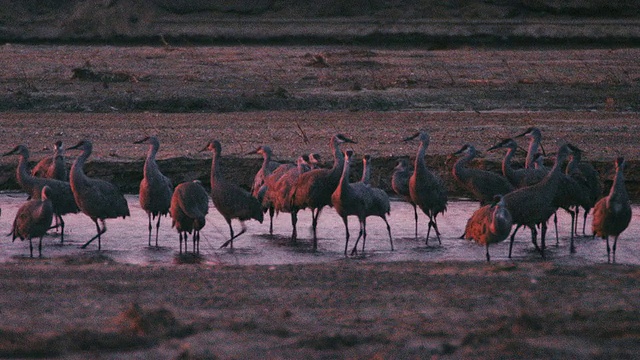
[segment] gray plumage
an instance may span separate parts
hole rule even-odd
[[[338,185],[342,173],[344,162],[344,156],[340,150],[339,146],[343,143],[354,143],[356,142],[340,134],[332,136],[330,143],[330,147],[334,157],[334,163],[332,169],[315,169],[304,173],[299,176],[292,190],[291,201],[291,206],[292,212],[307,208],[311,208],[312,216],[313,244],[313,251],[317,250],[317,224],[318,218],[322,210],[326,206],[331,206],[332,202],[331,198],[334,191]]]
[[[55,179],[63,181],[68,181],[68,176],[64,154],[63,142],[59,140],[54,145],[54,153],[52,156],[41,159],[34,167],[30,173],[34,176]]]
[[[70,178],[70,182],[74,197],[77,204],[80,209],[85,215],[89,216],[96,226],[97,234],[85,243],[81,248],[86,248],[93,240],[98,239],[98,250],[101,250],[101,235],[107,231],[106,226],[105,219],[122,217],[123,218],[130,215],[128,205],[126,200],[117,187],[111,183],[100,179],[89,178],[84,172],[83,168],[86,161],[92,152],[92,143],[88,140],[83,140],[68,149],[79,149],[83,151],[76,159],[71,167]],[[103,224],[101,229],[98,223],[98,219]]]
[[[180,252],[182,254],[182,244],[184,239],[185,254],[187,252],[188,244],[188,234],[193,233],[192,239],[193,245],[193,253],[199,253],[200,230],[206,225],[206,216],[208,213],[208,204],[209,196],[200,182],[196,180],[194,181],[184,182],[176,186],[171,198],[170,214],[172,219],[172,227],[175,227],[179,234]]]
[[[462,148],[453,154],[453,156],[464,155],[459,159],[455,163],[452,170],[453,177],[457,180],[459,184],[472,194],[475,199],[479,201],[482,206],[492,203],[496,195],[504,195],[514,190],[514,188],[508,180],[503,176],[489,171],[467,167],[476,156],[477,152],[474,146],[466,143]]]
[[[148,136],[133,143],[138,144],[146,143],[150,145],[144,165],[143,172],[143,178],[140,183],[139,190],[139,200],[141,208],[145,211],[148,217],[148,246],[151,246],[152,230],[152,219],[158,218],[156,225],[156,229],[155,246],[158,247],[158,234],[161,217],[167,215],[170,207],[173,190],[173,185],[170,179],[161,172],[156,161],[156,155],[159,149],[160,144],[157,136]]]
[[[251,219],[255,219],[262,223],[263,219],[263,214],[261,205],[257,199],[251,195],[251,193],[228,181],[224,178],[220,164],[221,152],[222,151],[220,142],[212,139],[202,151],[208,150],[213,153],[210,178],[211,180],[211,198],[215,207],[224,218],[228,225],[230,230],[230,239],[224,243],[221,247],[225,247],[229,245],[233,250],[233,240],[244,233],[246,229],[244,221]],[[233,227],[231,223],[232,219],[238,219],[241,223],[242,229],[238,234],[234,235]]]
[[[13,240],[20,238],[21,240],[28,239],[30,248],[30,257],[33,257],[33,247],[32,238],[39,238],[39,256],[42,257],[42,239],[46,232],[50,227],[53,217],[53,206],[49,196],[51,192],[50,188],[45,185],[42,189],[41,194],[38,199],[32,199],[23,204],[18,210],[15,217],[12,230]]]
[[[547,227],[547,221],[555,212],[557,208],[554,203],[559,184],[562,180],[563,175],[560,169],[570,152],[569,147],[565,144],[559,148],[554,165],[550,172],[546,175],[544,179],[536,184],[518,189],[504,196],[504,202],[512,217],[513,223],[520,226],[526,226],[530,228],[532,233],[532,241],[535,247],[540,250],[543,257],[544,255],[545,239]],[[537,246],[537,225],[541,225],[541,247]],[[515,232],[511,235],[509,254],[510,258]]]
[[[428,242],[431,228],[433,227],[439,242],[441,245],[440,234],[437,225],[437,215],[446,211],[447,207],[448,197],[446,187],[442,179],[427,168],[425,162],[425,155],[430,141],[429,134],[425,131],[421,131],[403,140],[409,141],[419,137],[420,143],[414,165],[414,171],[409,181],[409,187],[411,199],[429,218],[428,229],[425,243],[428,245]]]
[[[544,150],[541,145],[541,139],[542,137],[540,129],[536,127],[530,127],[522,133],[516,136],[516,138],[521,137],[527,137],[530,139],[525,162],[525,168],[534,168],[535,156],[538,153],[539,149],[542,149],[544,155]]]
[[[396,194],[409,203],[413,207],[414,213],[415,234],[415,238],[417,239],[418,233],[418,217],[417,208],[416,204],[412,200],[410,195],[409,186],[409,180],[413,173],[413,170],[409,166],[409,162],[405,159],[399,159],[392,175],[392,181],[391,179],[392,188]]]
[[[503,241],[508,237],[512,227],[512,217],[506,206],[502,195],[496,195],[491,203],[483,206],[476,210],[468,221],[465,230],[465,239],[473,240],[477,243],[486,247],[486,257],[488,263],[490,260],[489,245]]]
[[[502,173],[514,187],[519,188],[535,184],[543,179],[549,171],[545,168],[541,169],[527,168],[514,169],[512,165],[512,160],[518,147],[517,143],[512,139],[505,139],[486,150],[489,151],[493,151],[499,149],[508,149],[502,162]]]
[[[572,151],[568,165],[567,163],[566,173],[577,181],[582,190],[586,195],[586,200],[579,206],[584,209],[582,233],[586,236],[586,219],[590,211],[594,206],[597,201],[602,197],[602,186],[600,182],[600,178],[598,173],[590,163],[582,162],[582,155],[583,151],[575,146],[569,145]]]
[[[593,217],[592,228],[594,235],[606,239],[607,253],[609,261],[611,261],[611,251],[609,243],[609,236],[614,236],[613,251],[613,260],[615,263],[615,256],[618,237],[629,225],[632,215],[629,196],[624,181],[624,170],[626,163],[623,157],[618,157],[615,162],[616,174],[612,186],[608,195],[600,199],[595,205],[593,209]]]
[[[18,165],[16,171],[16,178],[23,191],[32,199],[40,199],[44,186],[48,186],[51,189],[49,198],[52,203],[54,214],[61,228],[61,242],[64,243],[64,231],[65,225],[62,216],[67,214],[79,212],[79,208],[76,202],[69,182],[54,179],[37,177],[32,176],[28,170],[29,151],[27,147],[23,145],[19,145],[2,156],[7,156],[17,154],[20,156]]]
[[[259,154],[263,156],[263,161],[261,167],[255,175],[251,190],[251,194],[262,203],[261,198],[264,195],[259,193],[267,178],[271,175],[273,171],[277,170],[282,164],[271,160],[272,154],[272,149],[268,146],[260,146],[247,154]],[[270,202],[267,206],[263,206],[263,212],[269,212],[270,222],[270,227],[269,234],[273,235],[273,219],[275,210],[273,206]]]
[[[370,155],[363,155],[363,172],[361,180],[359,183],[355,183],[354,186],[365,186],[365,190],[368,196],[371,197],[371,201],[366,210],[366,216],[377,216],[383,219],[386,225],[392,252],[394,249],[390,226],[386,218],[386,216],[390,214],[390,202],[388,194],[384,191],[378,188],[373,187],[370,183],[371,171],[371,159]],[[364,250],[364,241],[363,243],[363,252]]]

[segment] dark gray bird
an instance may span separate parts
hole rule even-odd
[[[439,242],[441,245],[440,234],[437,225],[437,215],[446,211],[448,199],[447,191],[444,183],[441,178],[427,169],[424,158],[429,144],[430,139],[427,131],[421,131],[403,140],[409,141],[419,137],[420,143],[414,165],[414,171],[409,181],[409,187],[411,199],[429,218],[428,228],[426,240],[427,246],[431,228],[433,227]]]
[[[476,210],[468,221],[465,230],[465,235],[466,239],[473,240],[478,244],[486,246],[486,257],[488,263],[490,260],[489,245],[503,241],[508,237],[512,226],[512,217],[505,204],[502,195],[496,195],[491,204],[487,204]]]
[[[535,156],[541,148],[543,155],[544,153],[544,149],[541,144],[541,139],[542,137],[540,129],[536,127],[530,127],[522,133],[514,137],[522,137],[529,137],[529,144],[527,152],[527,156],[525,162],[525,168],[534,168]]]
[[[357,187],[364,186],[364,189],[371,200],[366,209],[366,216],[377,216],[383,219],[386,225],[392,252],[394,249],[390,226],[386,218],[386,216],[390,214],[390,202],[388,194],[381,189],[370,186],[371,168],[371,158],[369,154],[363,156],[363,174],[360,182],[352,185]],[[363,242],[363,252],[364,250],[364,240]]]
[[[561,166],[566,160],[570,152],[566,143],[559,148],[554,165],[550,172],[546,175],[544,179],[536,184],[518,189],[510,193],[506,194],[503,198],[504,202],[512,217],[513,223],[520,226],[526,226],[531,229],[532,237],[532,242],[544,257],[545,238],[547,229],[547,221],[555,212],[557,208],[554,202],[558,188],[564,175],[561,170]],[[537,225],[541,225],[541,247],[537,246]],[[511,253],[515,232],[511,237],[510,242],[509,257],[511,257]]]
[[[540,169],[530,168],[513,169],[512,160],[518,148],[517,144],[514,140],[509,138],[510,139],[505,139],[493,146],[487,149],[488,152],[503,148],[508,149],[502,163],[502,171],[504,175],[514,187],[518,188],[532,185],[542,180],[549,171],[545,168]]]
[[[505,177],[489,171],[467,167],[476,156],[477,152],[474,146],[466,143],[462,148],[453,154],[453,156],[464,155],[459,159],[455,163],[452,170],[453,177],[457,180],[459,184],[472,194],[475,199],[479,201],[481,206],[489,204],[493,202],[496,195],[505,195],[515,189]]]
[[[566,173],[577,181],[583,192],[587,193],[586,201],[579,205],[584,209],[583,220],[583,225],[582,230],[583,236],[586,236],[585,228],[586,226],[586,219],[590,211],[598,200],[600,199],[602,192],[602,186],[600,182],[600,178],[598,173],[590,163],[586,162],[582,162],[582,157],[583,151],[577,147],[570,144],[572,152],[569,163],[567,164]]]
[[[32,238],[39,238],[39,256],[42,257],[42,239],[46,232],[50,227],[53,217],[53,206],[49,196],[51,192],[50,188],[45,185],[42,189],[41,194],[38,199],[32,199],[23,204],[18,210],[15,217],[12,232],[14,241],[17,238],[29,240],[30,253],[30,257],[33,257],[33,247]]]
[[[181,183],[177,186],[172,194],[170,212],[172,219],[172,227],[175,227],[179,234],[180,250],[180,255],[182,252],[182,244],[184,239],[185,254],[187,252],[188,244],[188,234],[193,233],[192,239],[193,245],[193,253],[199,253],[200,230],[205,226],[206,222],[205,216],[208,214],[208,206],[209,196],[200,181],[195,180]]]
[[[151,246],[152,230],[152,219],[158,218],[156,225],[156,229],[155,246],[158,247],[158,234],[161,217],[168,214],[171,203],[171,199],[173,191],[173,185],[170,179],[161,172],[156,162],[156,157],[160,144],[157,136],[148,136],[133,143],[138,144],[146,143],[150,145],[145,162],[143,172],[143,178],[140,183],[139,190],[139,200],[141,208],[147,213],[148,219],[148,229],[149,233],[148,242],[148,246]]]
[[[414,211],[415,233],[416,240],[418,236],[418,219],[417,206],[411,199],[409,188],[409,180],[413,173],[413,169],[410,168],[407,160],[403,158],[397,161],[397,164],[392,175],[392,181],[391,179],[392,188],[396,194],[406,201],[412,206]]]
[[[339,146],[343,143],[357,143],[341,134],[337,134],[332,137],[330,143],[330,147],[334,157],[334,163],[332,169],[315,169],[304,173],[299,176],[292,190],[291,201],[291,210],[296,212],[303,209],[310,208],[312,213],[313,245],[313,250],[317,251],[317,226],[318,218],[323,208],[332,204],[331,197],[339,183],[343,168],[344,162],[344,156],[340,150]]]
[[[46,178],[35,177],[31,175],[27,168],[29,159],[29,151],[27,147],[23,145],[19,145],[2,156],[6,156],[18,154],[20,157],[16,172],[16,178],[22,189],[32,199],[40,199],[43,187],[47,185],[50,189],[50,194],[49,198],[52,203],[54,214],[61,229],[61,243],[64,243],[64,230],[65,224],[61,216],[72,213],[78,213],[79,209],[77,205],[69,182]]]
[[[96,226],[97,234],[80,247],[85,248],[93,241],[98,238],[98,250],[101,250],[101,235],[107,231],[106,226],[105,219],[122,217],[123,218],[130,215],[128,205],[126,200],[117,187],[111,183],[100,179],[96,179],[87,177],[83,169],[85,163],[92,151],[92,143],[88,140],[83,140],[66,150],[78,149],[83,151],[76,159],[71,167],[70,178],[70,182],[74,197],[77,204],[80,209],[85,215],[89,216]],[[98,223],[98,219],[102,224],[102,229]]]
[[[624,180],[624,170],[626,163],[623,157],[618,157],[615,162],[615,177],[612,186],[608,195],[600,199],[595,205],[593,209],[593,217],[592,228],[594,235],[606,239],[607,252],[609,263],[611,260],[611,251],[609,241],[610,236],[614,236],[613,251],[613,262],[615,262],[615,256],[617,241],[619,236],[628,226],[630,222],[632,214],[629,197],[626,188]]]
[[[307,155],[303,155],[297,159],[297,166],[293,167],[282,165],[267,178],[263,187],[265,196],[262,201],[263,207],[267,204],[271,204],[277,213],[283,212],[291,214],[292,232],[291,239],[292,243],[297,241],[297,209],[292,209],[291,204],[291,199],[292,191],[300,175],[310,170],[307,160]],[[286,172],[282,173],[279,171],[286,168]]]
[[[55,179],[63,181],[68,181],[68,177],[64,153],[63,142],[59,140],[54,145],[54,154],[50,157],[42,158],[31,171],[32,176]]]
[[[247,191],[241,188],[234,183],[226,181],[223,175],[220,163],[222,149],[219,141],[215,140],[211,140],[202,151],[210,150],[213,154],[211,169],[211,198],[215,207],[224,218],[229,226],[230,232],[230,239],[225,242],[221,247],[225,247],[229,245],[233,250],[233,240],[244,233],[246,229],[244,221],[254,219],[262,223],[263,219],[263,214],[260,202]],[[242,229],[238,234],[234,235],[233,227],[231,223],[232,219],[238,219],[241,223]]]
[[[268,177],[283,164],[273,161],[271,161],[272,151],[269,146],[260,146],[247,154],[259,154],[263,156],[263,161],[261,167],[255,175],[253,184],[251,190],[251,195],[259,200],[260,190],[265,183],[266,178]],[[272,204],[268,202],[267,206],[263,206],[263,212],[269,212],[270,222],[270,227],[269,234],[273,235],[273,219],[275,210]]]

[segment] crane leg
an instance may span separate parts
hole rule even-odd
[[[613,260],[614,264],[616,262],[615,257],[616,253],[616,249],[618,237],[620,235],[616,235],[614,238],[613,251]]]
[[[345,239],[345,244],[344,255],[347,256],[348,243],[349,241],[350,235],[348,227],[348,220],[346,216],[344,217],[343,218],[343,222],[345,226],[345,234],[346,232]]]
[[[609,236],[607,236],[606,239],[606,245],[608,260],[609,264],[611,262],[610,255],[610,249],[609,240]]]
[[[152,228],[152,216],[150,212],[147,213],[148,217],[148,246],[151,247]]]
[[[394,251],[393,241],[392,239],[390,226],[386,218],[387,217],[383,217],[384,222],[385,221],[389,237],[389,239],[391,247],[391,251]]]
[[[83,245],[81,247],[82,249],[86,248],[89,244],[97,238],[98,240],[98,250],[101,250],[101,235],[105,233],[107,229],[106,228],[106,224],[104,220],[101,220],[103,226],[101,230],[97,219],[94,222],[96,226],[97,232],[98,233]]]
[[[489,247],[489,243],[487,243],[486,246],[486,256],[487,262],[490,262]]]
[[[272,206],[270,206],[268,212],[269,210],[270,222],[269,233],[272,237],[273,233],[273,219],[275,211],[274,207]]]
[[[292,233],[291,238],[291,242],[296,243],[297,241],[297,211],[292,211],[291,213]]]
[[[158,235],[160,225],[160,221],[162,214],[161,216],[159,213],[158,218],[156,225],[156,230],[155,245],[157,249],[158,247],[158,239],[159,233]]]
[[[413,205],[414,213],[415,231],[415,238],[417,241],[418,235],[418,217],[417,208],[415,204],[411,204]]]

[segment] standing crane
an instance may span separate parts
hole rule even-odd
[[[477,152],[474,146],[466,143],[463,147],[452,155],[454,156],[463,155],[454,165],[452,171],[453,176],[458,182],[458,183],[473,195],[475,199],[479,201],[481,206],[489,204],[493,202],[496,195],[505,195],[515,189],[505,177],[489,171],[467,167],[470,162],[476,157]]]
[[[271,160],[272,154],[272,149],[268,146],[260,146],[247,154],[259,154],[263,156],[263,161],[261,167],[255,175],[251,190],[251,195],[258,199],[260,190],[264,184],[267,177],[269,177],[281,164]],[[263,212],[269,212],[270,221],[269,234],[273,236],[273,226],[274,208],[270,203],[269,206],[263,206]]]
[[[417,207],[411,198],[409,188],[409,180],[414,171],[410,168],[407,160],[403,158],[398,160],[393,172],[391,182],[393,191],[410,204],[413,208],[414,212],[415,234],[416,240],[418,236],[418,218]]]
[[[344,162],[344,156],[340,150],[340,144],[345,143],[357,143],[341,134],[336,134],[331,138],[330,147],[334,157],[334,163],[332,169],[315,169],[304,173],[299,176],[292,190],[291,201],[291,211],[294,212],[307,208],[311,208],[312,218],[313,242],[313,250],[317,251],[317,226],[318,218],[322,210],[326,206],[331,206],[332,202],[331,198],[333,193],[338,185],[342,173]]]
[[[50,157],[46,157],[40,160],[34,167],[30,173],[34,176],[55,179],[63,181],[68,181],[68,177],[64,153],[63,142],[59,140],[54,143],[54,154]]]
[[[360,182],[352,185],[355,186],[365,186],[365,189],[371,198],[371,202],[366,209],[366,216],[377,216],[383,219],[386,225],[392,252],[394,249],[390,226],[386,218],[386,216],[390,214],[390,202],[388,194],[384,191],[378,188],[372,187],[370,184],[371,170],[371,156],[367,154],[363,156],[363,174]],[[364,240],[363,242],[363,252],[364,250]]]
[[[99,179],[89,178],[84,172],[83,168],[86,161],[92,152],[92,143],[88,140],[82,140],[75,145],[66,150],[79,149],[83,151],[76,159],[71,168],[70,179],[70,183],[76,203],[80,209],[85,215],[89,216],[96,226],[97,234],[80,247],[85,248],[93,241],[98,238],[98,250],[101,250],[101,235],[107,231],[105,219],[131,216],[126,200],[117,187],[113,184],[104,180]],[[102,229],[98,223],[98,219],[102,224]]]
[[[156,155],[159,149],[160,144],[157,136],[148,136],[133,143],[138,144],[146,143],[150,145],[144,165],[143,172],[143,178],[140,183],[139,190],[139,200],[141,208],[147,213],[148,219],[148,246],[151,247],[152,229],[152,220],[157,216],[155,243],[156,249],[158,246],[158,234],[161,217],[168,214],[171,203],[171,199],[173,192],[173,185],[170,179],[161,172],[156,162]]]
[[[51,189],[45,185],[42,189],[41,194],[38,199],[32,199],[23,204],[18,210],[15,217],[12,229],[13,239],[19,238],[22,240],[29,239],[30,257],[33,257],[33,247],[32,238],[39,237],[39,257],[42,257],[42,239],[46,232],[50,227],[53,217],[53,206],[49,197],[51,193]]]
[[[579,205],[584,209],[583,220],[583,225],[582,230],[583,236],[586,236],[585,227],[588,214],[595,204],[600,199],[602,192],[602,188],[598,173],[590,163],[586,162],[582,162],[582,157],[583,151],[575,145],[569,145],[572,151],[568,165],[567,163],[566,173],[573,178],[577,180],[583,192],[587,194],[585,203]]]
[[[182,243],[184,238],[185,253],[187,252],[188,246],[188,237],[187,233],[191,234],[193,232],[192,240],[193,244],[193,254],[199,253],[200,230],[205,226],[206,222],[205,216],[208,214],[208,202],[209,196],[200,181],[195,180],[193,181],[183,182],[176,187],[171,199],[170,213],[172,218],[172,227],[175,227],[179,234],[180,250],[180,254],[182,254]]]
[[[213,154],[210,177],[211,181],[211,198],[215,207],[224,218],[228,225],[230,230],[230,238],[220,247],[223,248],[229,245],[233,250],[233,240],[247,231],[244,221],[254,219],[262,223],[263,219],[263,214],[261,205],[258,200],[247,191],[241,188],[234,183],[228,181],[224,178],[220,164],[221,154],[222,149],[219,140],[211,140],[201,151],[211,151]],[[231,223],[232,219],[238,219],[241,223],[242,229],[239,233],[234,235],[233,227]]]
[[[20,156],[18,165],[16,171],[16,178],[22,189],[32,199],[40,199],[43,187],[47,185],[50,189],[49,199],[52,203],[54,214],[61,229],[61,243],[64,243],[64,230],[65,224],[61,216],[72,213],[77,213],[80,211],[74,197],[70,183],[68,182],[55,179],[35,177],[31,175],[27,168],[29,159],[29,149],[24,145],[18,145],[10,151],[2,155],[6,156],[18,154]]]
[[[594,206],[592,228],[594,235],[606,239],[608,261],[611,262],[611,249],[609,243],[609,236],[614,236],[613,251],[613,262],[615,262],[615,256],[617,241],[619,236],[628,226],[630,222],[632,214],[629,197],[624,180],[624,170],[626,163],[624,157],[618,157],[615,162],[615,177],[612,186],[608,195],[600,199]]]
[[[490,261],[489,248],[490,244],[501,242],[508,237],[512,226],[512,217],[506,206],[502,195],[496,195],[491,203],[483,206],[475,211],[467,223],[465,230],[465,237],[470,240],[474,240],[478,244],[486,246],[486,257],[488,263]]]
[[[420,131],[411,136],[403,140],[408,141],[418,138],[420,142],[414,165],[414,171],[409,181],[409,187],[411,199],[429,218],[428,228],[426,240],[427,246],[431,228],[433,227],[439,242],[441,245],[440,234],[437,225],[437,215],[446,212],[448,197],[445,185],[441,178],[427,169],[425,162],[425,156],[430,140],[429,134],[425,131]]]
[[[541,144],[541,139],[542,137],[540,129],[536,127],[530,127],[522,133],[514,137],[516,138],[521,137],[529,137],[529,144],[527,152],[527,156],[525,162],[525,168],[534,168],[535,159],[535,155],[537,154],[539,149],[541,149],[544,155],[544,149]]]

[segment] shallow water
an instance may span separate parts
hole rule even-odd
[[[312,252],[311,214],[308,210],[298,213],[298,243],[292,245],[289,240],[291,229],[289,213],[274,218],[274,236],[268,235],[269,225],[268,215],[262,224],[255,221],[246,222],[247,232],[234,240],[234,251],[218,248],[229,238],[229,230],[225,221],[211,204],[206,226],[201,232],[199,262],[211,264],[236,264],[240,265],[261,264],[272,265],[344,261],[345,232],[342,220],[332,208],[325,208],[319,218],[318,233],[318,252]],[[356,261],[386,262],[391,261],[485,261],[485,247],[458,238],[463,232],[467,220],[478,207],[478,202],[457,200],[449,202],[448,211],[437,219],[443,245],[439,245],[433,233],[428,246],[424,243],[427,227],[427,217],[419,211],[419,239],[414,238],[413,208],[405,202],[392,200],[390,222],[395,250],[391,251],[384,221],[377,217],[368,217],[366,253],[350,258]],[[132,216],[125,219],[107,219],[107,231],[102,237],[102,255],[120,263],[137,264],[179,264],[186,258],[178,256],[178,234],[171,226],[171,218],[161,218],[159,248],[148,247],[147,215],[140,207],[137,196],[126,195]],[[577,254],[569,254],[569,215],[561,210],[559,214],[559,246],[555,246],[555,233],[552,222],[549,223],[546,257],[553,262],[568,264],[587,264],[608,262],[604,240],[587,237],[576,237]],[[65,243],[61,246],[59,237],[53,229],[43,240],[43,260],[59,257],[72,258],[97,254],[97,239],[85,249],[78,248],[96,233],[95,224],[82,213],[65,216]],[[640,208],[634,204],[631,224],[618,241],[616,263],[640,265]],[[27,196],[16,192],[0,193],[0,233],[8,234],[16,212]],[[30,255],[28,242],[12,241],[10,237],[4,236],[0,240],[0,263],[21,261]],[[524,230],[517,235],[513,248],[512,261],[541,259],[530,242],[530,231]],[[489,246],[492,261],[508,260],[508,241]],[[350,237],[349,250],[353,245],[358,234],[358,223],[356,217],[349,217]],[[240,223],[233,221],[234,231],[240,231]],[[34,240],[34,256],[37,256],[37,240]],[[591,225],[590,215],[587,221],[587,233]],[[582,218],[580,214],[579,231],[581,235]]]

